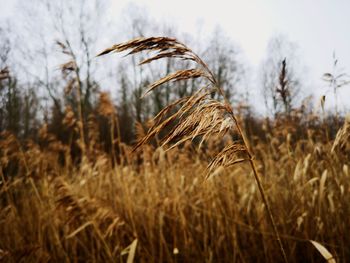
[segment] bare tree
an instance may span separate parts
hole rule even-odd
[[[208,43],[207,51],[204,54],[204,56],[208,62],[217,80],[220,87],[224,90],[226,98],[230,100],[234,99],[234,95],[237,95],[238,91],[237,87],[244,77],[245,75],[245,71],[244,66],[240,60],[239,56],[240,52],[239,48],[227,37],[221,28],[216,28],[212,35],[211,39]]]
[[[7,130],[12,132],[18,137],[22,136],[26,137],[30,135],[31,131],[35,125],[38,101],[36,94],[32,88],[24,88],[24,85],[19,84],[16,76],[11,71],[10,63],[11,43],[6,30],[0,28],[0,131]]]
[[[59,65],[67,62],[67,60],[74,60],[77,68],[77,74],[79,77],[82,96],[82,103],[84,110],[88,111],[92,102],[97,100],[94,94],[98,88],[98,84],[94,76],[97,69],[96,63],[92,63],[98,47],[100,31],[103,31],[104,25],[103,15],[106,10],[105,6],[107,1],[100,1],[96,0],[90,1],[68,1],[60,0],[56,1],[42,0],[34,0],[29,3],[22,3],[18,10],[21,15],[18,30],[21,34],[17,37],[16,46],[21,53],[16,64],[21,66],[20,71],[25,73],[29,81],[37,83],[42,94],[44,89],[52,100],[54,105],[59,109],[64,102],[59,98],[64,98],[63,91],[67,83],[63,81],[59,71],[57,70]],[[62,45],[55,44],[60,42]]]
[[[298,64],[297,49],[296,45],[288,40],[284,35],[277,35],[270,39],[267,49],[267,54],[262,64],[261,69],[262,92],[266,109],[271,114],[275,115],[280,112],[284,112],[285,114],[289,114],[299,93],[302,82],[297,68]]]

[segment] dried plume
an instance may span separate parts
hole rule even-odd
[[[115,113],[115,109],[113,105],[112,101],[109,94],[105,92],[101,92],[100,94],[98,108],[98,113],[103,116],[108,117],[110,117],[114,115]]]
[[[340,130],[338,131],[331,150],[333,152],[337,151],[337,150],[341,152],[350,152],[350,114],[346,116],[345,122],[342,128],[338,129]]]
[[[213,74],[205,63],[190,49],[173,38],[163,37],[151,37],[149,38],[139,38],[120,44],[114,45],[100,53],[99,56],[115,52],[130,51],[127,55],[134,54],[144,51],[152,53],[152,56],[140,62],[140,66],[163,58],[172,58],[192,61],[197,67],[194,68],[179,70],[168,75],[156,81],[148,86],[144,95],[145,96],[157,88],[166,83],[201,78],[206,82],[206,85],[190,96],[181,98],[168,104],[152,119],[152,125],[145,136],[139,140],[134,149],[134,151],[162,132],[167,131],[165,136],[161,139],[161,146],[167,146],[169,150],[187,141],[192,141],[196,138],[199,138],[199,146],[214,135],[224,136],[228,132],[234,131],[237,122],[233,113],[232,108],[224,98],[220,101],[212,99],[212,93],[217,92],[223,95],[222,90],[217,86],[217,82]],[[223,153],[227,154],[224,159],[221,153],[215,157],[208,167],[209,171],[221,166],[226,167],[236,163],[232,158],[236,155],[237,151],[245,152],[247,148],[240,142],[235,142],[225,147]],[[240,159],[241,162],[248,159]]]

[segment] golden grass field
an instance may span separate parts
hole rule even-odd
[[[1,141],[1,148],[6,147],[5,156],[2,156],[2,166],[6,167],[6,158],[16,158],[18,163],[18,177],[8,181],[2,181],[1,195],[0,234],[1,260],[7,262],[125,262],[130,254],[130,244],[137,241],[133,254],[136,262],[279,262],[280,255],[252,174],[246,165],[235,166],[230,169],[219,169],[213,178],[204,182],[203,171],[208,164],[187,149],[166,154],[149,149],[144,149],[145,163],[138,165],[112,166],[110,158],[104,154],[96,154],[92,161],[84,160],[79,168],[71,164],[67,155],[64,167],[59,164],[60,154],[54,141],[44,148],[34,144],[25,150],[19,149],[14,138],[10,137]],[[339,262],[346,262],[350,255],[348,229],[350,224],[349,219],[350,185],[349,158],[339,153],[331,153],[332,144],[319,144],[310,138],[290,146],[286,141],[277,139],[270,143],[260,143],[256,145],[257,152],[262,158],[257,162],[268,198],[290,262],[322,262],[321,258],[307,240],[315,240],[325,246]]]

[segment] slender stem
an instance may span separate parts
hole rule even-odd
[[[279,233],[268,202],[266,196],[265,192],[263,187],[253,159],[253,155],[251,151],[247,140],[235,116],[228,100],[225,95],[223,90],[218,84],[214,75],[208,67],[205,62],[203,62],[196,54],[195,56],[201,65],[208,71],[210,76],[212,77],[211,80],[213,84],[216,88],[219,93],[223,98],[225,102],[229,109],[229,113],[230,113],[236,125],[239,134],[243,141],[243,143],[246,148],[249,159],[249,162],[253,172],[259,190],[262,197],[263,202],[266,207],[267,212],[274,232],[278,241],[281,253],[283,257],[285,263],[288,263],[288,261]]]
[[[82,156],[84,157],[86,152],[85,138],[84,125],[84,119],[82,105],[82,92],[81,81],[79,75],[79,73],[76,69],[77,93],[78,110],[78,114],[80,121],[78,127],[79,127],[81,143]]]
[[[255,163],[246,138],[236,118],[232,112],[232,116],[234,120],[239,134],[243,141],[243,143],[246,147],[250,165],[252,169],[255,179],[256,182],[264,204],[266,208],[269,218],[271,224],[276,237],[279,244],[280,250],[283,257],[285,263],[288,263],[288,261],[278,230],[273,216],[271,210],[270,206],[267,200],[265,192],[261,182],[260,177],[257,171]]]
[[[124,162],[124,158],[122,152],[121,139],[122,141],[121,137],[121,133],[119,119],[117,115],[116,115],[114,119],[115,119],[115,123],[117,134],[117,145],[119,153],[118,154],[120,159],[120,163],[123,164]]]
[[[114,123],[113,114],[110,118],[110,132],[111,148],[112,160],[112,164],[113,166],[116,165],[117,161],[116,159],[116,155],[114,145],[114,140],[115,142],[114,135],[114,130],[115,126]]]

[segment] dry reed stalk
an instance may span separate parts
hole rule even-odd
[[[71,58],[69,61],[61,65],[60,64],[60,68],[64,77],[65,78],[70,77],[71,73],[75,74],[68,80],[68,84],[66,88],[66,92],[70,92],[75,86],[77,94],[78,114],[79,120],[77,121],[77,125],[79,129],[80,134],[80,138],[78,144],[81,149],[83,158],[85,156],[86,148],[85,139],[84,122],[83,109],[82,102],[83,104],[82,95],[82,83],[80,77],[80,70],[77,64],[77,60],[75,55],[69,42],[63,43],[59,41],[56,41],[56,44],[62,49],[62,53],[67,55]]]
[[[174,127],[166,134],[161,143],[162,146],[173,144],[169,149],[173,148],[182,143],[201,137],[200,145],[210,137],[216,135],[223,136],[227,133],[236,130],[242,141],[235,141],[225,147],[212,161],[208,167],[208,175],[212,170],[221,166],[226,167],[245,161],[249,162],[265,206],[282,255],[285,262],[288,262],[286,254],[262,184],[255,164],[252,152],[249,147],[248,142],[228,100],[225,98],[223,90],[219,87],[216,78],[205,62],[189,48],[175,39],[166,37],[150,37],[148,38],[139,38],[123,43],[115,45],[101,52],[98,56],[104,55],[113,52],[122,52],[130,49],[129,55],[145,51],[156,53],[149,58],[141,61],[140,65],[146,64],[159,59],[166,58],[177,58],[191,61],[199,67],[196,68],[181,70],[171,73],[150,85],[146,91],[144,96],[151,92],[162,84],[182,80],[201,78],[207,81],[209,84],[201,88],[191,96],[179,99],[165,107],[154,117],[153,121],[154,125],[150,128],[146,136],[137,143],[134,150],[138,148],[172,124],[176,123]],[[211,98],[212,92],[218,92],[224,101],[219,101]],[[237,157],[237,153],[241,153],[245,157],[238,159]],[[171,114],[170,111],[175,109],[175,113]]]
[[[120,156],[121,150],[120,141],[121,135],[119,121],[117,117],[117,113],[109,94],[101,91],[99,100],[98,113],[106,118],[107,118],[110,123],[110,139],[111,143],[112,159],[115,164],[116,162],[116,154],[114,145],[116,145],[119,153],[119,158],[122,158],[121,154]],[[117,138],[115,138],[115,129],[117,133]]]

